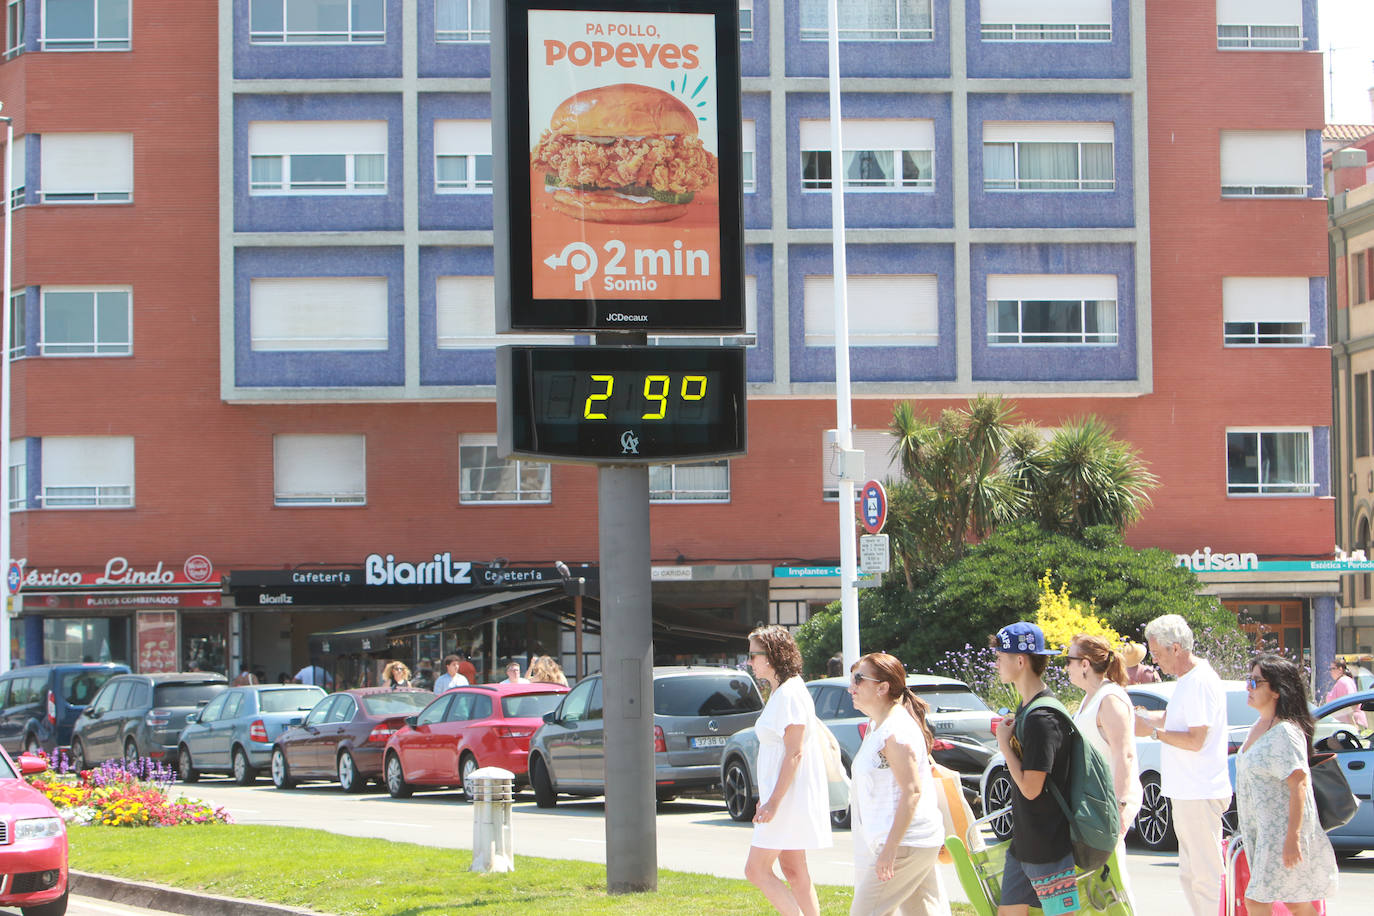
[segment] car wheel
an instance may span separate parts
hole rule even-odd
[[[529,770],[531,786],[535,795],[536,805],[541,808],[552,808],[556,806],[557,800],[556,793],[545,763],[541,757],[536,757],[530,764]]]
[[[387,756],[384,769],[385,780],[389,794],[394,798],[401,799],[410,797],[413,792],[413,787],[405,781],[402,765],[397,754],[393,753]]]
[[[1171,806],[1168,798],[1163,795],[1158,774],[1151,773],[1142,779],[1142,804],[1134,826],[1137,837],[1144,846],[1153,851],[1171,850],[1176,848],[1177,842],[1173,827]]]
[[[84,750],[84,744],[78,739],[73,739],[70,761],[73,769],[78,773],[87,769],[87,762]]]
[[[990,775],[987,781],[983,803],[983,810],[986,815],[1010,806],[1012,795],[1012,785],[1008,770],[1003,766],[999,766]],[[1012,816],[1008,813],[989,822],[990,827],[999,841],[1009,839],[1012,831]]]
[[[359,793],[363,791],[368,781],[359,775],[354,758],[349,751],[345,750],[340,753],[337,763],[337,774],[341,789],[347,793]]]
[[[1229,806],[1222,816],[1222,834],[1224,839],[1235,836],[1238,832],[1238,815],[1236,799],[1233,797]]]
[[[285,790],[293,788],[296,783],[291,776],[286,756],[282,748],[278,747],[273,750],[270,764],[271,774],[273,783],[276,788]]]
[[[723,794],[728,813],[733,820],[739,822],[751,821],[756,811],[757,801],[753,796],[752,786],[747,767],[741,759],[733,756],[726,766],[722,780]]]
[[[257,769],[251,765],[243,748],[236,746],[232,753],[232,770],[235,783],[241,786],[250,785],[256,781],[258,773]]]
[[[52,901],[42,904],[21,907],[22,916],[63,916],[67,912],[69,891],[64,891],[62,896]]]
[[[480,768],[474,755],[466,751],[460,759],[459,770],[464,794],[468,801],[474,801],[474,791],[471,781],[472,774]]]
[[[128,739],[124,746],[124,759],[127,764],[132,765],[138,763],[140,756],[136,743],[133,739]]]
[[[194,767],[191,755],[188,748],[182,744],[178,750],[178,772],[181,782],[188,784],[198,782],[199,774]]]

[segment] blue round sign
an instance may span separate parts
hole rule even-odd
[[[887,495],[882,484],[875,480],[870,480],[863,485],[860,497],[860,518],[864,528],[871,534],[876,534],[880,533],[885,524],[888,506]]]
[[[9,565],[7,576],[7,584],[10,594],[18,594],[22,583],[22,568],[16,563]]]

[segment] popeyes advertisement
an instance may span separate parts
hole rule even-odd
[[[533,299],[592,300],[717,300],[722,294],[719,154],[722,134],[717,105],[716,20],[712,14],[532,9],[528,11],[528,80],[531,271]]]

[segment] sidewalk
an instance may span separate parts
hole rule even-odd
[[[320,912],[275,904],[222,896],[73,870],[69,874],[69,888],[72,893],[122,904],[192,916],[321,916]]]

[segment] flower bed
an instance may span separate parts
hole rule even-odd
[[[135,826],[173,826],[186,824],[231,823],[230,815],[222,808],[216,808],[197,800],[171,797],[170,789],[174,779],[172,771],[163,764],[143,758],[134,761],[108,760],[98,768],[77,772],[71,769],[65,755],[58,755],[55,768],[29,777],[28,781],[51,801],[66,822],[78,825]]]

